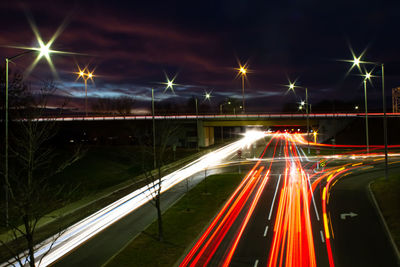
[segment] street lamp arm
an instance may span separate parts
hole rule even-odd
[[[14,56],[7,58],[9,62],[10,61],[16,59],[24,55],[29,54],[34,52],[38,52],[35,50],[29,50],[25,51]]]

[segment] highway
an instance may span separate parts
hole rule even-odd
[[[242,167],[245,175],[241,183],[204,232],[187,254],[179,266],[376,266],[381,263],[385,266],[396,266],[396,258],[365,190],[366,184],[377,176],[369,173],[375,168],[382,165],[382,154],[371,152],[368,156],[361,150],[346,154],[315,157],[307,157],[303,150],[307,143],[302,134],[250,132],[240,140],[215,151],[191,163],[179,170],[163,178],[163,209],[168,208],[185,193],[185,180],[190,179],[191,188],[202,180],[204,167],[208,169],[208,175],[222,171],[226,168],[238,168],[231,160],[239,149],[245,149],[245,162],[250,163],[249,172]],[[150,196],[149,190],[156,190],[156,186],[147,186],[132,193],[63,231],[48,254],[44,256],[40,266],[76,266],[80,265],[99,266],[103,264],[155,219],[154,208],[149,204]],[[252,143],[264,144],[259,157],[252,158]],[[37,258],[41,257],[53,240],[49,238],[37,251]],[[327,167],[316,169],[316,162],[322,159],[327,163]],[[390,153],[390,158],[396,160],[398,154]],[[322,145],[311,142],[312,146]]]
[[[96,236],[118,222],[117,227],[107,233],[112,234],[115,229],[121,230],[120,225],[125,225],[125,230],[128,222],[133,223],[137,223],[133,228],[140,232],[147,225],[152,221],[151,216],[141,216],[145,219],[138,224],[135,218],[130,217],[126,220],[126,216],[133,213],[146,204],[152,199],[152,195],[158,188],[158,182],[136,190],[66,229],[58,235],[49,238],[37,246],[35,253],[35,257],[40,262],[40,266],[46,266],[50,265],[79,248],[88,241],[90,241]],[[205,169],[211,169],[222,164],[228,158],[236,153],[240,149],[248,148],[255,142],[263,138],[265,133],[256,131],[249,131],[239,140],[207,154],[176,171],[163,177],[162,178],[161,192],[167,196],[168,191],[187,179],[192,177]],[[93,257],[87,254],[80,255],[80,259],[88,259],[89,263],[93,264],[93,259],[103,258],[104,262],[98,261],[98,263],[105,263],[104,255],[110,257],[130,239],[135,235],[135,231],[128,231],[126,237],[116,242],[116,246],[107,251],[112,254],[98,255],[98,251],[104,251],[104,247],[110,247],[110,243],[103,242],[103,250],[84,249],[84,254],[91,250]],[[164,203],[165,205],[172,204],[183,192],[177,193],[171,190],[172,197]],[[72,262],[82,264],[81,260],[74,259]],[[8,261],[16,266],[20,266],[11,259]],[[0,266],[8,266],[10,263],[4,263]],[[72,266],[68,262],[65,266]],[[108,241],[105,237],[102,241]]]
[[[316,170],[316,162],[319,158],[313,157],[307,158],[302,148],[306,143],[302,135],[296,134],[274,134],[251,170],[247,174],[237,189],[186,255],[179,266],[361,266],[397,266],[396,257],[372,204],[365,189],[368,182],[376,178],[376,174],[365,174],[382,163],[382,154],[372,153],[367,157],[362,150],[346,155],[327,156],[325,160],[329,164],[325,168]],[[399,156],[391,153],[391,157]]]

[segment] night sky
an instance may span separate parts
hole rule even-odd
[[[79,53],[79,55],[52,54],[52,60],[57,71],[57,78],[53,75],[46,60],[42,59],[26,79],[32,88],[38,88],[44,80],[55,79],[58,89],[50,104],[55,107],[68,98],[68,107],[83,108],[84,89],[82,80],[76,82],[77,65],[84,66],[89,64],[89,69],[95,69],[95,84],[89,83],[88,92],[91,102],[100,97],[130,96],[136,99],[136,112],[150,109],[151,88],[155,88],[157,101],[186,103],[191,96],[203,97],[204,93],[212,91],[211,105],[216,111],[219,103],[228,97],[241,98],[241,80],[236,77],[238,62],[248,63],[250,72],[246,84],[246,108],[248,112],[280,112],[286,103],[294,103],[304,99],[304,90],[300,88],[294,93],[285,94],[289,80],[309,89],[311,104],[316,105],[322,101],[342,100],[362,105],[363,97],[362,77],[356,67],[347,75],[351,63],[338,61],[342,59],[352,59],[351,46],[357,56],[365,51],[364,61],[385,62],[387,102],[391,110],[391,89],[400,85],[399,21],[400,1],[341,1],[243,1],[232,0],[216,1],[29,1],[25,2],[5,0],[0,3],[0,54],[2,59],[22,52],[22,50],[4,46],[38,46],[27,18],[32,16],[44,41],[48,41],[61,24],[65,27],[50,49]],[[375,78],[372,85],[368,84],[369,105],[373,108],[381,108],[381,78]],[[24,72],[34,60],[36,56],[32,54],[16,60],[11,69]],[[165,72],[171,79],[176,75],[175,95],[170,91],[164,92]],[[375,74],[379,76],[381,72],[375,68]]]

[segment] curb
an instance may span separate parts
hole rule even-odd
[[[367,189],[372,199],[375,209],[377,212],[380,218],[381,222],[384,227],[386,233],[390,241],[392,248],[397,259],[397,263],[398,263],[400,267],[400,253],[388,227],[383,215],[379,207],[379,205],[371,188],[371,184],[375,182],[373,181],[371,181],[368,185]]]

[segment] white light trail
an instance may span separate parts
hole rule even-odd
[[[41,259],[40,266],[47,266],[55,262],[61,257],[76,248],[101,231],[151,200],[151,195],[158,189],[158,184],[151,186],[145,186],[133,192],[73,225],[68,228],[53,242],[55,237],[49,238],[37,246],[35,254],[38,263]],[[266,136],[262,131],[249,131],[240,140],[212,152],[198,159],[178,170],[162,178],[162,187],[161,192],[165,192],[177,184],[198,172],[218,165],[226,158],[230,155],[237,152],[237,150],[247,147],[258,140]],[[51,245],[53,246],[49,252],[45,254],[49,249]],[[8,263],[4,263],[0,266],[6,266]],[[20,265],[14,262],[15,266]]]

